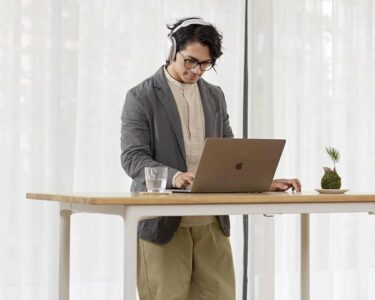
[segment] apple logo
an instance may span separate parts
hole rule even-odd
[[[242,160],[241,162],[237,163],[236,162],[235,169],[237,170],[241,170],[243,166]]]

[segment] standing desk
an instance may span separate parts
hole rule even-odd
[[[159,195],[147,195],[140,193],[106,194],[67,194],[27,193],[27,199],[55,201],[60,202],[60,242],[59,265],[59,300],[69,300],[70,239],[70,220],[72,213],[98,213],[118,215],[124,219],[124,300],[136,299],[137,245],[137,224],[142,218],[156,216],[222,215],[293,214],[301,214],[301,300],[310,300],[309,277],[310,273],[309,258],[309,215],[313,213],[353,213],[366,212],[375,215],[375,194],[345,194],[323,195],[312,192],[293,193],[280,192],[263,193],[181,194]],[[274,299],[274,279],[272,278],[269,285],[271,298],[266,300]]]

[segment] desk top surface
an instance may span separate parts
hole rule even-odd
[[[27,193],[26,198],[36,200],[45,200],[76,204],[109,205],[169,205],[214,204],[263,204],[286,203],[342,203],[365,202],[375,203],[375,194],[356,194],[352,193],[342,194],[319,194],[316,192],[304,192],[300,193],[292,192],[269,192],[265,193],[227,193],[215,194],[211,193],[201,194],[178,194],[178,193],[158,195],[152,194],[150,195],[142,193],[87,193],[65,194],[33,193]]]

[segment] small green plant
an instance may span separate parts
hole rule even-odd
[[[324,189],[340,189],[341,185],[341,177],[337,174],[336,167],[336,163],[338,163],[340,159],[340,154],[338,150],[332,147],[326,147],[326,151],[332,160],[334,165],[333,170],[327,167],[323,168],[325,173],[324,174],[321,180],[321,187]]]

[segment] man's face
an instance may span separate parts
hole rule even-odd
[[[175,60],[170,63],[167,67],[168,72],[173,78],[182,83],[187,83],[192,84],[198,81],[204,72],[202,69],[205,69],[205,65],[210,64],[211,60],[210,52],[208,47],[203,45],[198,42],[193,42],[188,44],[184,49],[177,53]],[[192,68],[189,68],[190,65],[194,65],[196,62],[201,63]]]

